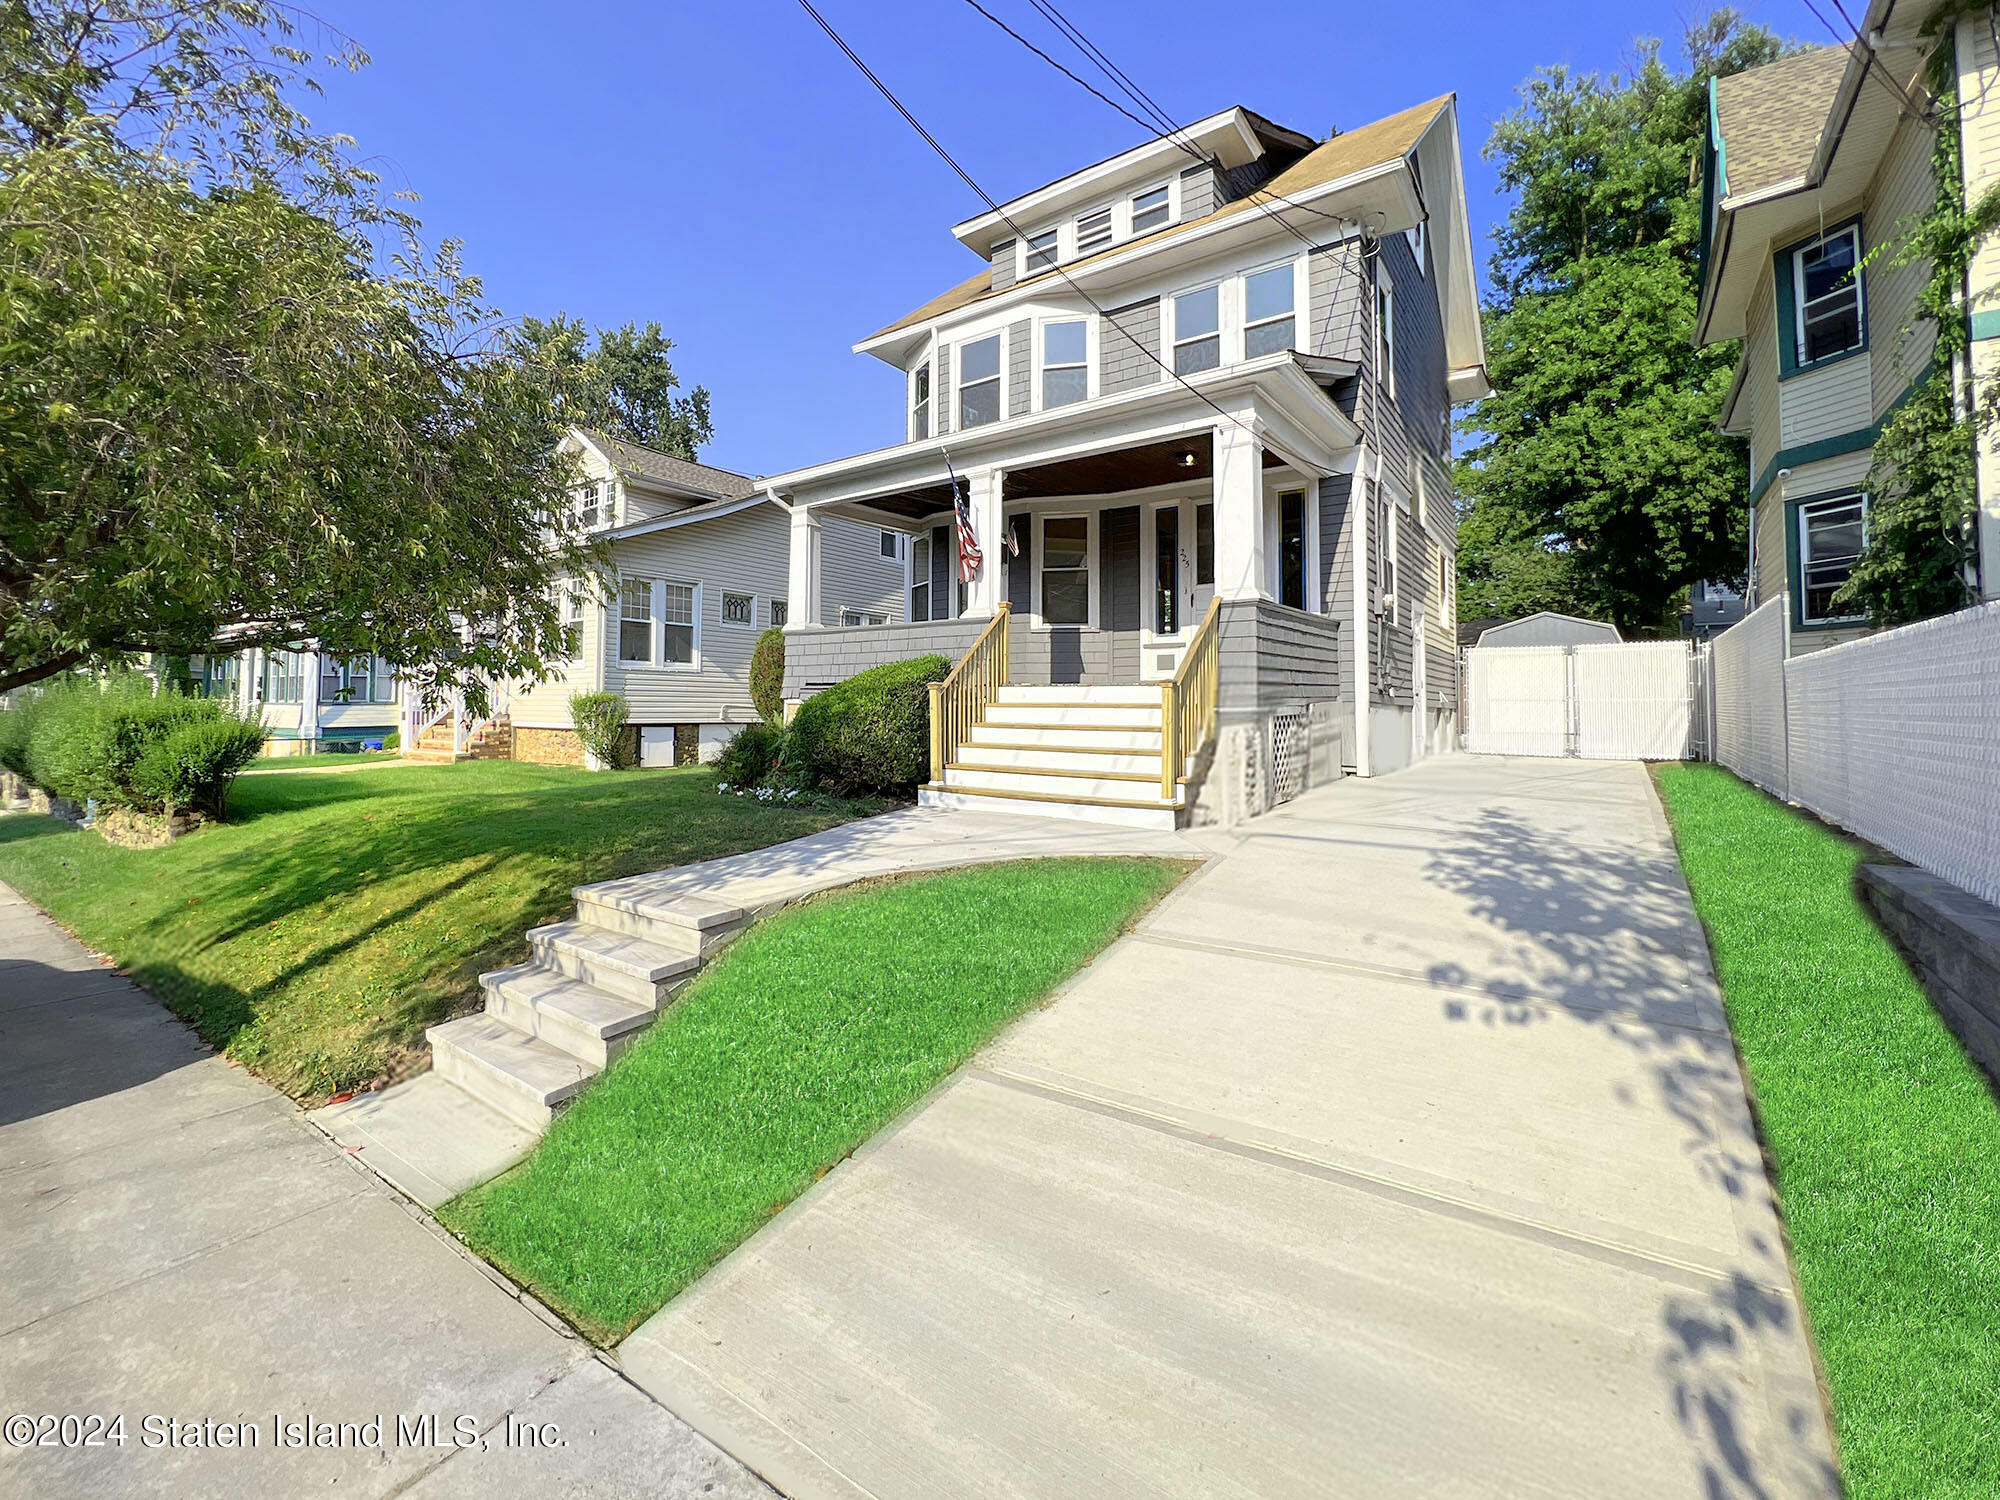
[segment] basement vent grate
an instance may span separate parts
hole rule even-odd
[[[1302,710],[1275,714],[1272,720],[1272,800],[1274,804],[1290,800],[1302,790],[1305,779],[1310,738],[1306,714]]]

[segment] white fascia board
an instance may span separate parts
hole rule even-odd
[[[1735,421],[1737,405],[1745,386],[1749,360],[1746,354],[1740,353],[1721,407],[1717,423],[1718,430],[1728,435],[1747,436],[1751,432],[1748,423],[1739,424]]]
[[[602,534],[605,541],[616,542],[741,513],[758,505],[773,502],[776,497],[764,491],[727,504],[708,505],[610,530]]]
[[[981,258],[989,258],[993,244],[1016,233],[1006,222],[1009,217],[1033,233],[1040,226],[1023,220],[1042,220],[1093,205],[1119,179],[1169,170],[1176,174],[1192,161],[1182,145],[1163,138],[1146,143],[1015,198],[953,226],[952,235]],[[1226,167],[1243,165],[1261,155],[1262,146],[1243,109],[1236,106],[1180,129],[1178,137],[1210,152]]]
[[[1088,292],[1105,284],[1131,281],[1133,268],[1146,260],[1149,275],[1213,254],[1230,240],[1269,237],[1297,244],[1257,208],[1245,208],[1186,231],[1134,241],[1126,249],[1061,269],[1069,275],[1051,271],[1014,284],[1001,293],[980,296],[925,323],[889,330],[851,345],[853,353],[875,355],[894,365],[910,343],[962,317],[985,316],[1045,297],[1052,291],[1069,292],[1071,280]],[[1398,190],[1390,206],[1396,211],[1381,214],[1383,234],[1409,229],[1417,222],[1422,207],[1405,159],[1378,164],[1314,188],[1286,196],[1286,202],[1319,212],[1295,215],[1289,221],[1317,242],[1338,243],[1346,233],[1318,215],[1332,211],[1321,206],[1326,200],[1372,188],[1385,181]],[[1272,214],[1285,216],[1284,204],[1265,200]]]
[[[1477,369],[1482,383],[1487,360],[1462,165],[1455,94],[1427,127],[1411,152],[1430,169],[1423,174],[1432,185],[1432,203],[1424,205],[1445,217],[1444,234],[1432,233],[1433,247],[1448,247],[1449,255],[1442,279],[1446,354],[1455,376],[1460,370]],[[1439,189],[1439,176],[1444,178],[1442,193]]]
[[[1450,369],[1447,376],[1447,394],[1454,403],[1465,403],[1484,399],[1495,393],[1485,367],[1480,365]]]
[[[1306,465],[1337,472],[1340,455],[1359,441],[1359,431],[1287,351],[1189,378],[1194,390],[1166,380],[1107,398],[1010,419],[976,429],[877,450],[778,475],[766,481],[769,491],[793,507],[813,508],[921,488],[990,464],[1015,470],[1172,438],[1226,421],[1207,402],[1228,409],[1231,401],[1254,396],[1278,433],[1282,421],[1281,445]]]

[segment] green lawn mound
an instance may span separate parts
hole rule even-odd
[[[231,821],[155,850],[123,849],[53,820],[17,815],[0,820],[0,877],[125,968],[215,1045],[297,1099],[309,1101],[417,1066],[425,1055],[424,1027],[478,1004],[477,973],[523,959],[526,929],[568,914],[575,884],[718,857],[810,834],[879,804],[784,806],[715,795],[713,773],[699,768],[605,773],[495,761],[433,766],[381,765],[342,774],[257,775],[240,779],[230,792]]]
[[[1077,859],[1004,864],[912,877],[822,897],[761,923],[720,958],[552,1127],[541,1145],[517,1170],[446,1205],[439,1216],[480,1252],[603,1343],[614,1342],[656,1310],[1128,927],[1186,873],[1184,864],[1151,860]]]
[[[2000,1112],[1994,1094],[1866,911],[1854,889],[1862,847],[1709,765],[1663,767],[1659,780],[1698,912],[1708,932],[1732,1027],[1751,1080],[1777,1180],[1805,1300],[1830,1387],[1847,1491],[1854,1500],[1989,1500],[2000,1495]]]

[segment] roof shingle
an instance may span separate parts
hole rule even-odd
[[[621,470],[641,477],[659,480],[682,489],[698,491],[716,498],[741,499],[757,493],[760,485],[749,477],[661,452],[639,444],[615,438],[595,430],[583,429],[589,440],[604,450]]]
[[[1848,49],[1834,44],[1717,80],[1716,109],[1722,139],[1728,200],[1738,200],[1803,176],[1809,168],[1849,57]]]

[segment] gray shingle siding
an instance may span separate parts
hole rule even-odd
[[[1018,544],[1018,554],[1006,557],[1006,587],[1008,600],[1016,615],[1032,612],[1032,564],[1033,530],[1032,517],[1024,514],[1009,518],[1008,524]]]
[[[838,625],[842,608],[885,614],[892,622],[906,618],[907,602],[904,593],[904,565],[900,559],[881,557],[879,528],[835,517],[824,521],[821,532],[821,624]]]
[[[1337,668],[1340,682],[1352,685],[1355,680],[1352,625],[1354,596],[1353,577],[1353,514],[1350,502],[1355,478],[1349,474],[1339,474],[1319,480],[1319,537],[1321,570],[1324,583],[1323,609],[1327,615],[1350,626],[1338,636]]]
[[[1109,394],[1158,382],[1162,369],[1159,361],[1161,316],[1158,298],[1109,310],[1100,331],[1100,394]]]
[[[1342,632],[1338,621],[1264,600],[1232,600],[1223,602],[1218,623],[1220,709],[1270,712],[1310,702],[1334,701],[1340,697],[1339,645]]]
[[[1364,360],[1368,328],[1363,291],[1367,279],[1361,270],[1362,252],[1357,242],[1315,249],[1309,256],[1309,328],[1305,351],[1323,357]]]
[[[876,665],[936,653],[957,661],[988,622],[976,619],[805,631],[787,634],[785,697],[800,700]]]
[[[1141,573],[1140,562],[1140,509],[1136,505],[1103,510],[1099,522],[1100,572],[1105,628],[1115,631],[1138,631],[1140,624]]]
[[[1214,164],[1205,163],[1185,170],[1180,175],[1181,211],[1182,222],[1203,217],[1220,207],[1220,191]]]
[[[954,531],[951,526],[933,526],[930,530],[930,580],[931,620],[936,621],[952,618],[956,612],[954,559],[955,555]]]
[[[1007,338],[1008,356],[1008,416],[1016,417],[1028,414],[1031,408],[1032,386],[1032,361],[1031,350],[1033,327],[1031,320],[1021,320],[1009,325]]]
[[[941,435],[952,431],[952,347],[939,341],[935,356],[935,391],[933,412],[935,432]]]
[[[992,284],[994,291],[1002,290],[1015,284],[1017,277],[1016,241],[1010,238],[993,247],[990,258],[992,269]]]
[[[1023,618],[1012,621],[1009,635],[1010,675],[1016,683],[1130,684],[1137,681],[1139,665],[1139,632],[1061,628],[1036,630]]]

